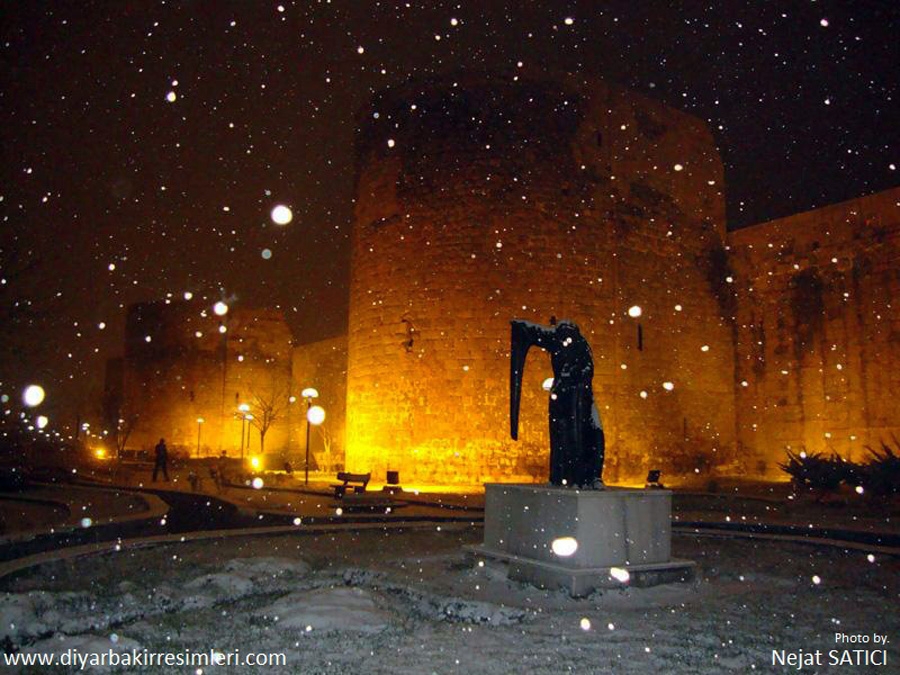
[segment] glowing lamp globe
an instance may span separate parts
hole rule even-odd
[[[228,313],[229,309],[228,305],[224,302],[220,301],[213,306],[214,313],[218,316],[223,316]]]
[[[573,537],[568,536],[555,539],[551,545],[551,549],[555,555],[562,557],[568,557],[574,554],[578,548],[578,541]]]
[[[642,307],[635,305],[628,308],[628,315],[633,318],[639,318],[642,314]]]
[[[307,420],[312,425],[319,425],[323,423],[325,419],[325,410],[320,406],[311,406],[307,413]]]
[[[290,223],[293,218],[292,210],[287,205],[276,205],[271,211],[270,215],[273,222],[278,225],[286,225]]]
[[[26,406],[33,407],[40,405],[43,401],[45,397],[44,389],[39,385],[28,385],[23,392],[23,401]]]
[[[621,583],[627,583],[630,579],[630,574],[628,570],[624,568],[616,567],[611,567],[609,573],[610,577]]]
[[[311,398],[316,398],[319,396],[318,392],[315,388],[306,388],[302,390],[301,395],[302,398],[310,399]]]

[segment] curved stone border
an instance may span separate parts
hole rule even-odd
[[[221,538],[284,534],[292,533],[300,535],[359,530],[392,529],[424,529],[433,527],[437,522],[443,530],[456,530],[484,526],[479,520],[455,521],[436,519],[411,521],[401,520],[391,521],[314,524],[203,531],[120,540],[108,541],[45,552],[0,563],[0,580],[14,573],[43,564],[101,554],[174,543],[183,543]],[[686,526],[673,524],[672,528],[673,534],[728,538],[740,538],[759,539],[854,550],[861,552],[900,557],[900,547],[893,547],[812,536],[761,533],[717,528],[715,524]]]
[[[395,522],[360,523],[348,523],[344,525],[299,525],[204,531],[102,542],[41,553],[0,563],[0,580],[14,573],[43,564],[95,555],[176,543],[186,543],[211,539],[280,534],[319,534],[344,531],[383,529],[422,529],[434,527],[434,522],[420,522],[399,521]],[[445,522],[440,525],[443,530],[454,530],[472,526],[467,523]]]
[[[900,557],[900,547],[896,547],[820,537],[798,535],[778,534],[722,529],[714,525],[685,527],[672,524],[672,534],[684,534],[710,537],[756,539],[796,543],[814,546],[857,550],[862,552]]]
[[[147,507],[145,511],[130,513],[119,516],[111,516],[106,520],[94,523],[97,527],[123,524],[141,520],[158,520],[169,514],[169,506],[165,501],[155,495],[125,488],[94,487],[70,484],[33,483],[42,487],[62,488],[88,491],[121,492],[127,492],[143,501]],[[40,530],[16,533],[7,537],[0,537],[0,546],[11,545],[21,542],[28,541],[48,534],[61,535],[79,530],[80,526],[76,524],[70,524],[57,528],[53,528],[52,532]],[[68,504],[50,499],[41,499],[46,503],[61,506],[71,514]]]

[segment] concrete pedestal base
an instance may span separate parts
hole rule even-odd
[[[595,491],[547,486],[512,484],[486,484],[484,544],[468,548],[474,554],[501,559],[509,562],[509,577],[547,588],[567,588],[573,596],[587,595],[595,589],[626,584],[640,586],[690,579],[693,575],[694,562],[671,559],[671,492],[666,490],[643,490],[616,488]]]

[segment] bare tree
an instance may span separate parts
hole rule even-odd
[[[324,457],[328,464],[326,468],[330,470],[331,466],[334,464],[334,451],[336,448],[336,440],[333,431],[326,425],[319,425],[314,427],[321,439]],[[325,470],[321,465],[320,463],[320,469]]]
[[[100,400],[100,412],[105,428],[113,439],[116,451],[116,457],[120,462],[128,440],[137,423],[139,415],[125,400],[121,385],[121,372],[113,373],[108,372]],[[117,366],[121,369],[121,360]]]
[[[260,441],[260,455],[265,453],[265,437],[272,425],[283,418],[286,414],[289,403],[289,386],[274,386],[267,392],[252,392],[253,399],[250,404],[251,424],[259,431]]]
[[[124,412],[117,422],[115,429],[114,438],[116,450],[116,458],[121,461],[128,439],[135,427],[139,417],[137,413],[132,413]]]

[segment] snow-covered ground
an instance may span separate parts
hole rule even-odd
[[[115,650],[285,652],[289,665],[270,672],[323,673],[671,673],[772,672],[772,650],[835,650],[835,634],[887,634],[889,667],[879,672],[898,672],[900,634],[900,560],[789,543],[674,535],[674,553],[700,563],[695,583],[606,591],[581,600],[508,581],[500,563],[471,564],[459,547],[480,541],[481,529],[445,526],[422,529],[247,537],[137,549],[40,567],[3,583],[0,613],[7,649],[60,653],[75,646],[83,652]],[[191,668],[161,667],[140,672],[196,672]],[[206,672],[251,672],[215,666]]]

